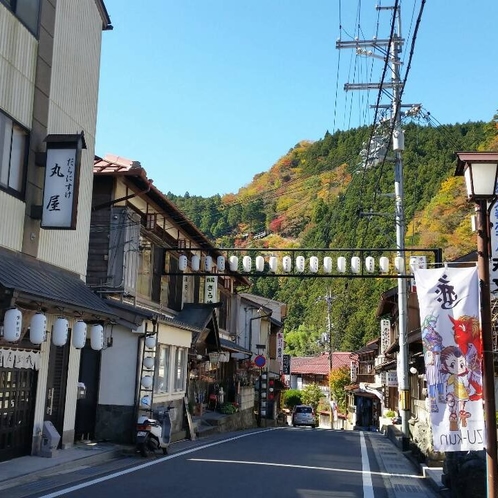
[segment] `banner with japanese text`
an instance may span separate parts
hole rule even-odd
[[[494,203],[489,215],[490,229],[490,285],[491,299],[495,299],[498,298],[498,203]]]
[[[482,347],[479,314],[479,293],[477,268],[451,268],[445,267],[434,269],[414,269],[420,311],[421,331],[425,364],[427,389],[427,404],[432,427],[434,450],[445,452],[479,450],[483,449],[485,439],[482,394]]]

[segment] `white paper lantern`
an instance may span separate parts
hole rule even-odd
[[[192,258],[191,262],[191,266],[193,271],[199,271],[200,265],[200,260],[199,256],[195,255]]]
[[[229,261],[229,265],[230,271],[238,271],[238,267],[239,259],[237,256],[230,256]]]
[[[314,256],[310,257],[309,265],[311,273],[318,273],[319,263],[318,257]]]
[[[270,256],[269,261],[269,267],[272,272],[276,273],[278,269],[278,258],[274,256]]]
[[[337,258],[337,268],[340,273],[345,273],[346,269],[346,258],[342,256],[341,256]]]
[[[146,389],[149,389],[152,385],[152,377],[149,375],[145,375],[147,376],[142,377],[141,381],[141,385]]]
[[[4,334],[3,339],[9,342],[18,342],[21,336],[22,326],[22,314],[20,310],[16,308],[12,308],[5,311],[4,322]]]
[[[283,271],[287,273],[291,271],[292,267],[292,260],[290,256],[284,256],[282,261]]]
[[[304,272],[305,266],[305,258],[302,256],[297,256],[295,261],[296,269],[297,271],[301,273]]]
[[[91,347],[94,350],[99,351],[103,349],[104,341],[104,331],[103,326],[99,324],[94,324],[91,329],[90,339]]]
[[[83,320],[79,320],[74,323],[72,333],[72,345],[77,349],[81,349],[85,347],[87,335],[87,325]]]
[[[47,323],[47,319],[45,315],[41,312],[37,312],[32,318],[30,324],[30,339],[31,343],[38,345],[42,344],[46,339]]]
[[[211,272],[212,266],[212,257],[210,256],[206,256],[204,259],[204,271],[209,272]]]
[[[324,257],[323,263],[324,271],[327,273],[331,273],[332,271],[333,264],[332,263],[332,258],[327,256],[328,257]]]
[[[147,336],[145,339],[145,346],[149,349],[153,349],[156,345],[156,340],[155,336]]]
[[[365,260],[365,267],[367,272],[369,273],[373,273],[375,269],[375,260],[372,256],[368,256]]]
[[[244,256],[242,261],[243,271],[248,272],[250,272],[252,267],[252,260],[250,256]]]
[[[385,273],[384,274],[389,272],[389,267],[390,265],[389,258],[385,256],[384,256],[379,259],[379,268],[381,273]]]
[[[58,317],[55,321],[53,326],[52,341],[55,346],[64,346],[67,342],[68,337],[69,325],[68,320],[62,317]]]
[[[179,271],[185,271],[187,268],[188,264],[188,260],[187,256],[182,254],[182,255],[179,256],[179,261],[178,263]]]
[[[255,260],[256,271],[260,272],[264,271],[264,263],[265,265],[264,257],[262,256],[257,256]]]
[[[225,267],[226,261],[224,256],[218,256],[217,259],[217,263],[216,263],[218,271],[220,272],[224,272],[225,271]]]
[[[359,257],[355,256],[354,255],[351,259],[351,268],[352,272],[356,274],[360,273],[361,269],[361,260]]]
[[[148,369],[152,369],[154,365],[154,357],[150,356],[146,356],[143,361],[144,367]]]
[[[404,258],[400,256],[397,256],[395,259],[395,267],[398,273],[404,273],[405,269]]]

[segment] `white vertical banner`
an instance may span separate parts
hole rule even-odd
[[[218,301],[217,283],[218,285],[217,278],[219,277],[213,276],[205,276],[205,298],[204,303],[211,303]]]
[[[410,256],[409,264],[410,266],[411,272],[412,270],[413,272],[414,268],[422,269],[426,269],[427,267],[427,260],[426,256]],[[411,292],[416,292],[416,283],[414,278],[413,278],[411,279],[410,280],[410,284]]]
[[[479,314],[479,293],[477,267],[465,268],[414,269],[420,312],[421,328],[428,394],[428,405],[432,427],[434,450],[447,452],[458,451],[482,450],[484,446],[484,423],[482,397],[482,347]]]
[[[491,209],[489,218],[490,224],[490,286],[491,298],[498,298],[498,203],[495,203]]]
[[[277,344],[276,359],[278,363],[280,372],[281,371],[283,371],[283,360],[284,340],[284,336],[283,332],[279,331],[277,334],[276,339]]]
[[[380,355],[384,355],[390,345],[390,341],[391,323],[389,319],[382,319],[381,322],[381,332],[380,351]]]

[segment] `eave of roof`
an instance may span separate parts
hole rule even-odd
[[[107,30],[112,30],[113,28],[108,12],[103,0],[95,0],[96,5],[102,19],[102,28],[104,31]]]
[[[386,315],[391,314],[394,307],[398,305],[397,299],[398,291],[397,286],[381,294],[381,298],[376,312],[376,316],[379,317]]]
[[[84,312],[108,318],[115,318],[115,314],[109,306],[80,279],[78,275],[25,254],[12,251],[5,248],[0,248],[0,285],[16,294],[16,298],[38,302],[42,301],[62,308],[67,307]]]

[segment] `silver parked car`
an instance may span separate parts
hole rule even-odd
[[[315,414],[312,406],[308,405],[295,405],[292,416],[292,423],[293,427],[300,426],[310,426],[315,429],[316,425]]]

